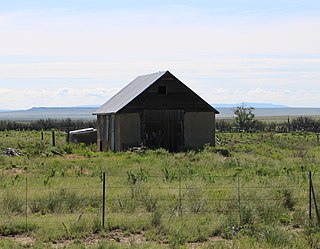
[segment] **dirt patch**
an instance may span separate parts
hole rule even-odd
[[[86,159],[87,157],[79,155],[73,154],[69,154],[65,155],[66,158],[71,159]]]
[[[23,235],[17,235],[10,237],[6,237],[0,236],[0,240],[5,238],[7,239],[11,239],[13,240],[18,244],[22,245],[24,248],[24,246],[33,245],[35,243],[35,239],[29,236]]]
[[[86,247],[91,246],[95,246],[99,244],[99,242],[113,242],[118,243],[123,245],[138,244],[147,244],[149,243],[146,239],[143,232],[138,234],[125,234],[122,230],[118,229],[119,230],[114,230],[107,233],[106,237],[99,235],[93,235],[86,237],[86,238],[54,241],[51,243],[51,247],[57,249],[64,248],[69,246],[78,242]],[[12,237],[4,237],[0,236],[0,240],[1,239],[5,238],[14,240],[17,244],[19,244],[24,247],[32,246],[36,241],[33,237],[28,236],[24,235],[17,235]],[[218,242],[226,242],[226,240],[220,237],[211,237],[208,241],[213,243]],[[188,246],[193,249],[200,248],[204,244],[200,243],[189,243]],[[158,243],[164,244],[168,243],[163,241]]]
[[[100,237],[102,236],[97,235],[93,235],[91,236],[90,236],[86,238],[83,239],[83,243],[87,246],[92,246],[96,245],[102,240],[104,240]]]
[[[221,237],[217,236],[216,236],[214,237],[209,238],[209,241],[214,242],[227,241]]]
[[[3,175],[9,176],[13,176],[21,174],[25,172],[25,170],[20,168],[14,168],[5,170],[2,171]]]
[[[108,241],[112,241],[117,242],[123,244],[133,244],[131,243],[139,244],[146,243],[146,240],[143,233],[137,234],[125,234],[122,230],[118,229],[116,230],[110,231],[107,235],[105,239]]]
[[[72,244],[74,242],[71,240],[65,240],[61,241],[56,242],[58,241],[56,241],[52,243],[52,248],[58,249],[59,248],[64,248]]]

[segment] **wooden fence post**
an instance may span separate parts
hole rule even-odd
[[[52,146],[55,147],[55,133],[56,132],[52,131]]]
[[[179,177],[179,215],[181,219],[183,218],[182,213],[182,196],[181,181],[181,174]]]
[[[27,214],[28,208],[28,179],[26,175],[25,182],[25,217],[26,233],[28,230],[28,212]]]
[[[103,179],[102,194],[102,227],[105,228],[105,202],[106,186],[106,175],[104,171],[103,174]]]
[[[312,222],[312,174],[310,170],[309,172],[309,226],[311,226]]]
[[[242,223],[241,218],[241,203],[240,188],[240,177],[238,173],[237,178],[237,188],[238,192],[237,190],[238,198],[238,204],[239,220],[239,226],[241,226],[241,221]]]

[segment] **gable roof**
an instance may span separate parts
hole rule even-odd
[[[145,90],[157,80],[167,72],[165,71],[160,71],[160,72],[144,75],[139,76],[121,90],[98,109],[93,113],[94,115],[99,114],[101,114],[116,113],[128,104],[135,98]]]
[[[163,76],[167,73],[172,74],[168,71],[160,71],[155,73],[144,75],[139,76],[121,90],[104,104],[93,113],[93,115],[104,114],[117,113],[126,106],[143,92]],[[217,110],[210,106],[215,114],[219,113]]]

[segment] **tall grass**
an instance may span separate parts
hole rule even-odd
[[[27,211],[28,221],[36,226],[32,230],[32,235],[40,242],[49,243],[61,240],[78,240],[93,235],[110,241],[109,233],[120,233],[122,237],[140,235],[151,243],[171,248],[188,247],[190,243],[199,243],[205,247],[251,246],[262,248],[274,248],[310,246],[316,247],[319,243],[316,232],[308,229],[308,171],[312,170],[315,183],[319,180],[319,172],[320,152],[315,135],[311,133],[300,133],[285,134],[263,133],[246,134],[224,133],[218,134],[219,145],[215,148],[206,146],[203,150],[182,152],[173,154],[161,149],[140,154],[131,152],[113,153],[96,152],[94,147],[65,143],[64,134],[57,134],[57,147],[52,147],[49,136],[42,142],[38,132],[2,132],[0,136],[0,149],[17,146],[24,154],[20,157],[0,156],[0,216],[8,227],[26,234],[31,234],[13,223],[22,219]],[[101,225],[102,201],[102,172],[106,172],[106,222],[104,230]],[[118,246],[113,243],[101,243],[92,247],[109,247]],[[26,210],[26,177],[28,179],[27,206]],[[319,186],[315,185],[316,194],[320,191]],[[52,151],[60,152],[55,155]]]

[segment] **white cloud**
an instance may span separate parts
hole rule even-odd
[[[127,10],[119,11],[99,11],[91,13],[77,13],[49,10],[12,13],[10,17],[3,18],[10,21],[0,26],[2,41],[0,49],[0,54],[39,55],[87,55],[128,58],[132,57],[160,56],[166,53],[176,56],[188,54],[223,53],[277,53],[298,52],[310,53],[319,52],[320,33],[316,31],[320,24],[320,17],[277,16],[269,20],[265,17],[234,15],[214,15],[210,12],[200,11],[189,9],[161,12],[161,18],[153,18],[159,14],[157,9],[141,12]]]
[[[124,10],[120,11],[72,12],[62,9],[37,11],[33,10],[4,14],[0,14],[0,85],[8,88],[5,94],[0,88],[0,94],[3,105],[23,106],[96,104],[113,95],[119,89],[131,81],[136,75],[167,69],[210,102],[232,103],[237,102],[280,102],[290,105],[296,104],[320,106],[319,90],[320,58],[308,58],[309,55],[320,54],[320,33],[316,32],[320,24],[320,18],[311,16],[297,17],[292,15],[278,16],[269,19],[255,15],[234,14],[232,10],[199,10],[184,8],[182,12],[177,7],[167,11],[161,10],[161,18],[153,18],[159,15],[159,10],[149,10],[148,12]],[[4,83],[7,79],[22,83],[18,93]],[[25,58],[24,62],[6,62],[5,57]],[[42,90],[36,90],[32,81],[43,82]],[[45,58],[44,62],[36,62],[37,58]]]
[[[102,104],[115,94],[119,89],[97,88],[66,88],[56,89],[55,91],[47,90],[35,91],[37,90],[28,90],[18,91],[11,89],[4,89],[0,88],[0,102],[1,108],[9,108],[14,109],[21,108],[25,109],[30,108],[36,106],[76,106],[83,105]]]

